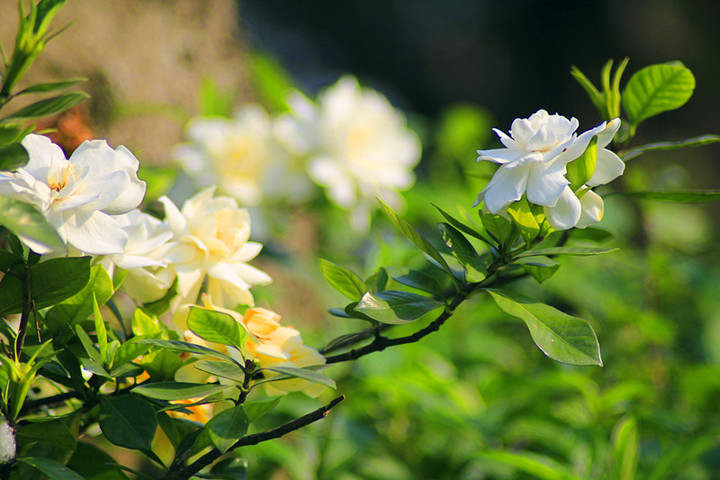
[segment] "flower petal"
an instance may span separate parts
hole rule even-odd
[[[625,167],[624,162],[613,152],[604,148],[599,150],[598,150],[595,170],[591,178],[588,180],[587,184],[592,187],[609,183],[610,182],[623,174]]]
[[[484,198],[485,206],[489,212],[494,214],[508,204],[514,201],[520,200],[526,188],[529,174],[529,165],[525,165],[517,168],[509,169],[502,165],[497,171],[484,191]]]
[[[553,228],[560,230],[566,230],[575,226],[579,220],[581,215],[581,205],[580,201],[568,185],[563,191],[554,207],[545,206],[544,211],[547,219]]]
[[[582,197],[580,200],[582,211],[581,216],[575,228],[579,228],[583,229],[590,225],[600,222],[602,219],[604,211],[604,205],[601,197],[591,190],[588,190]]]
[[[546,173],[541,164],[534,164],[530,166],[530,172],[528,176],[527,189],[527,198],[530,203],[551,207],[555,205],[566,187],[570,183],[565,177],[563,172]]]

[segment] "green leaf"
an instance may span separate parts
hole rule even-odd
[[[573,65],[571,68],[571,74],[580,85],[587,93],[591,101],[602,114],[604,113],[606,108],[605,101],[605,95],[600,92],[596,87],[579,68]]]
[[[148,315],[141,309],[136,309],[131,319],[131,326],[132,330],[135,335],[148,335],[158,334],[163,331],[160,325],[160,321],[156,317]]]
[[[135,336],[124,342],[114,351],[112,362],[113,368],[117,368],[130,362],[131,362],[141,355],[145,354],[150,349],[150,345],[140,343],[140,341],[147,337],[141,336]]]
[[[566,177],[570,182],[570,188],[575,191],[589,180],[595,171],[597,158],[597,137],[593,137],[584,153],[578,158],[567,165],[567,172]]]
[[[64,111],[80,103],[89,97],[87,94],[80,92],[73,92],[42,100],[25,107],[11,115],[1,120],[2,122],[31,119],[43,117]]]
[[[235,346],[239,351],[244,351],[245,343],[247,339],[247,332],[231,315],[210,309],[194,306],[190,310],[187,321],[188,327],[191,331],[200,337],[208,341]]]
[[[521,265],[524,270],[535,279],[538,283],[542,283],[549,278],[559,269],[560,265],[559,263],[549,258],[540,256],[534,256],[532,257],[527,257],[519,259],[514,263]]]
[[[453,255],[460,263],[464,268],[467,274],[467,280],[471,282],[478,282],[484,279],[487,273],[487,269],[483,260],[463,234],[448,223],[440,222],[437,227],[446,245],[450,248]]]
[[[49,458],[37,457],[23,457],[16,460],[23,463],[24,463],[32,467],[41,472],[49,478],[55,480],[85,480],[84,478],[64,465],[56,461]]]
[[[240,438],[244,436],[247,432],[249,424],[249,420],[247,415],[244,410],[242,405],[238,405],[232,408],[227,409],[214,416],[206,424],[206,428],[213,443],[217,449],[224,453]]]
[[[34,266],[30,269],[31,283],[31,294],[38,309],[45,308],[70,297],[83,288],[89,279],[90,257],[69,257],[52,259]],[[12,275],[6,275],[0,282],[0,315],[18,313],[22,312],[22,279]]]
[[[588,227],[584,229],[572,229],[572,238],[574,239],[589,240],[594,242],[599,243],[606,241],[614,237],[612,233],[606,230],[600,228],[594,227]]]
[[[581,480],[580,477],[575,476],[565,467],[549,457],[531,452],[516,452],[496,450],[481,452],[479,457],[490,459],[511,466],[520,471],[531,475],[536,478],[543,480]]]
[[[54,419],[49,421],[44,421],[29,423],[21,427],[17,432],[17,439],[21,442],[28,442],[37,441],[48,442],[64,450],[71,451],[75,449],[77,445],[77,438],[66,424],[61,419]]]
[[[69,79],[46,83],[36,84],[24,89],[14,95],[15,96],[32,93],[42,93],[65,89],[87,81],[87,78],[72,78],[74,79]]]
[[[515,258],[521,258],[535,256],[550,256],[559,255],[582,256],[590,256],[608,253],[619,250],[616,248],[607,248],[585,247],[549,247],[551,248],[546,248],[524,252],[516,256]]]
[[[215,475],[216,480],[247,480],[247,459],[236,457],[230,457],[216,463],[211,469],[211,475]]]
[[[364,294],[358,305],[353,309],[377,321],[388,324],[401,324],[413,321],[433,310],[443,306],[443,303],[434,299],[413,293],[407,292],[389,290],[373,294],[369,292]]]
[[[488,233],[498,244],[508,246],[510,242],[514,237],[515,228],[512,222],[505,218],[499,215],[495,215],[481,211],[480,209],[479,214],[483,225]]]
[[[364,339],[371,338],[374,334],[369,331],[363,331],[361,332],[355,332],[348,334],[342,335],[331,340],[321,351],[321,353],[325,353],[343,348],[345,346],[354,344]]]
[[[276,407],[282,398],[281,396],[277,396],[272,398],[268,400],[264,400],[251,402],[247,402],[244,406],[244,408],[250,422],[250,423],[254,422],[259,418]]]
[[[631,417],[625,417],[616,424],[613,433],[613,445],[615,470],[616,474],[614,478],[621,480],[634,480],[636,477],[636,473],[639,455],[639,445],[637,425],[635,419]]]
[[[133,388],[132,392],[138,394],[151,398],[168,401],[189,399],[190,398],[203,398],[235,387],[230,385],[200,384],[169,381],[165,382],[157,382],[144,384]]]
[[[29,157],[28,153],[24,147],[19,143],[14,143],[0,147],[0,170],[5,171],[13,171],[27,164]]]
[[[88,443],[80,442],[67,465],[88,480],[128,480],[128,477],[119,469],[121,468],[108,453],[96,446]]]
[[[210,348],[192,343],[175,340],[153,339],[143,339],[136,342],[140,344],[150,345],[173,351],[214,357],[228,361],[233,363],[233,359],[224,353],[218,352]]]
[[[483,235],[474,229],[458,220],[446,212],[436,205],[432,204],[442,215],[447,221],[451,225],[462,232],[475,238],[487,244],[492,246],[493,242],[488,239]]]
[[[454,280],[453,271],[439,252],[418,232],[407,222],[396,214],[391,208],[381,201],[380,201],[382,208],[394,226],[407,238],[414,244],[434,260],[446,271],[447,271]]]
[[[104,321],[101,315],[95,296],[93,294],[93,315],[99,349],[101,364],[107,364],[107,349],[108,345],[107,332]]]
[[[358,301],[367,290],[366,285],[359,276],[352,272],[329,261],[321,258],[319,261],[322,274],[332,287],[353,301]]]
[[[715,143],[720,142],[720,135],[711,135],[710,134],[691,138],[675,142],[661,142],[643,145],[619,153],[619,156],[626,162],[631,159],[639,156],[647,152],[654,151],[676,150],[677,149],[703,146]]]
[[[74,325],[79,322],[86,320],[93,312],[94,300],[100,305],[104,305],[113,296],[113,285],[112,280],[101,264],[90,267],[90,275],[89,279],[85,285],[80,291],[56,305],[48,311],[46,321],[51,324],[55,324],[56,331],[61,330],[66,325]]]
[[[386,267],[387,271],[394,280],[402,284],[431,294],[440,296],[443,292],[441,284],[432,276],[423,272],[403,267]]]
[[[193,366],[199,370],[216,376],[232,380],[239,384],[243,383],[245,375],[243,369],[235,363],[225,362],[226,361],[206,360],[200,360],[193,363]]]
[[[133,395],[123,395],[115,397],[108,397],[102,396],[100,400],[99,425],[105,437],[113,444],[131,449],[152,450],[152,441],[155,435],[157,427],[157,420],[154,408],[146,401]]]
[[[211,116],[216,116],[228,118],[232,115],[232,110],[234,102],[234,94],[231,92],[227,92],[219,90],[217,84],[211,78],[205,77],[202,82],[200,92],[201,114],[206,117]]]
[[[0,125],[0,147],[4,147],[13,144],[19,144],[25,136],[26,130],[22,125],[16,124],[9,124],[5,125]],[[12,170],[12,168],[5,167],[5,161],[0,154],[0,165],[4,165],[0,170]],[[27,151],[26,153],[26,162],[27,160]]]
[[[507,210],[508,215],[510,216],[517,227],[521,236],[527,245],[530,245],[537,237],[540,233],[540,226],[535,216],[532,211],[525,195],[523,195],[520,201],[512,203]]]
[[[552,307],[539,302],[533,299],[503,291],[487,290],[500,308],[509,315],[519,318],[525,322],[536,345],[549,357],[559,362],[575,365],[594,365],[603,366],[597,337],[588,322],[579,318],[571,316]]]
[[[78,337],[84,349],[88,355],[90,359],[101,367],[103,363],[99,353],[89,336],[84,330],[82,326],[78,324],[79,325],[75,325],[75,330]]]
[[[367,291],[376,292],[381,291],[386,289],[389,278],[386,270],[384,267],[380,267],[376,272],[365,280],[364,284]],[[358,298],[354,300],[359,300],[359,296]]]
[[[304,368],[300,368],[288,366],[273,366],[271,367],[264,368],[260,370],[270,370],[281,374],[288,377],[298,378],[325,385],[336,389],[336,385],[334,380],[318,372]],[[270,381],[280,380],[280,377],[270,377]]]
[[[679,108],[687,102],[691,96],[695,87],[695,79],[691,71],[681,64],[658,64],[646,67],[635,73],[628,82],[623,93],[623,107],[631,124],[635,126],[647,118],[657,115],[663,112]]]
[[[8,197],[0,196],[0,225],[4,226],[12,232],[19,236],[23,241],[30,240],[43,246],[46,250],[63,251],[65,246],[55,229],[50,225],[42,214],[32,205],[18,201]]]
[[[673,192],[653,191],[638,191],[634,192],[620,192],[614,194],[646,200],[661,201],[677,203],[701,203],[720,200],[720,191],[677,191]]]
[[[23,264],[25,263],[25,259],[22,257],[11,252],[3,250],[0,250],[0,272],[6,272],[16,265]]]

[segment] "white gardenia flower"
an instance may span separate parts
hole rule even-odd
[[[556,229],[583,228],[601,221],[604,211],[604,205],[601,197],[589,188],[609,183],[624,173],[625,163],[613,152],[606,148],[619,129],[621,124],[620,120],[615,118],[606,125],[604,123],[592,130],[597,137],[597,154],[595,170],[586,185],[574,192],[568,184],[565,188],[554,206],[545,206],[544,211],[549,223]]]
[[[185,202],[181,212],[167,196],[160,199],[165,207],[166,221],[173,233],[173,244],[166,254],[167,266],[177,274],[178,286],[178,295],[174,301],[174,305],[196,302],[203,280],[207,274],[207,290],[219,307],[235,308],[237,304],[253,305],[253,297],[249,290],[252,285],[271,283],[271,277],[246,263],[252,259],[260,252],[262,244],[248,241],[250,234],[250,217],[246,209],[239,209],[235,200],[228,197],[213,197],[214,188],[208,188]]]
[[[59,146],[54,144],[46,137],[29,133],[21,143],[29,155],[29,162],[15,172],[0,172],[0,194],[32,204],[41,211],[66,245],[87,254],[99,255],[120,254],[124,252],[128,237],[116,217],[137,207],[145,196],[146,184],[137,177],[139,162],[123,145],[112,150],[104,140],[85,141],[67,160]],[[46,246],[24,237],[24,242],[38,254],[50,253]]]
[[[16,453],[16,442],[14,430],[5,417],[0,414],[0,464],[4,464],[9,463],[15,459]]]
[[[189,142],[176,147],[174,154],[193,181],[202,189],[217,184],[222,192],[236,198],[242,205],[258,205],[265,199],[286,199],[292,201],[304,200],[312,191],[312,185],[300,167],[291,163],[292,158],[275,137],[271,120],[261,105],[249,104],[240,108],[233,119],[214,117],[197,117],[188,124],[186,131]]]
[[[487,210],[494,215],[511,203],[520,200],[525,193],[529,202],[534,204],[554,207],[569,182],[565,177],[567,163],[577,158],[584,152],[593,136],[605,127],[605,123],[577,137],[575,133],[580,123],[574,118],[569,119],[558,114],[550,115],[544,110],[540,110],[526,119],[515,119],[512,123],[509,136],[497,129],[493,129],[506,148],[487,150],[478,150],[478,161],[488,160],[501,165],[487,186],[479,195],[475,205],[483,201]]]
[[[417,135],[407,128],[404,114],[392,106],[385,97],[373,90],[360,87],[356,79],[350,76],[346,76],[320,94],[316,105],[300,95],[291,98],[292,115],[287,115],[277,120],[276,130],[288,148],[296,153],[309,156],[308,172],[313,181],[326,188],[327,196],[340,207],[352,210],[352,224],[357,231],[368,229],[371,212],[377,208],[377,197],[398,210],[404,206],[402,198],[397,192],[409,188],[416,180],[412,171],[420,158],[421,146]]]

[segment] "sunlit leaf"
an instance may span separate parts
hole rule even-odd
[[[15,95],[19,95],[31,93],[41,93],[65,89],[77,85],[86,81],[88,79],[82,78],[72,78],[74,79],[69,79],[52,82],[37,84],[33,85],[22,90]]]
[[[695,78],[691,71],[683,65],[673,64],[658,64],[646,67],[638,71],[629,79],[622,96],[623,107],[631,124],[636,125],[648,118],[669,110],[677,109],[686,103],[692,95],[695,87]]]
[[[65,247],[55,228],[50,225],[42,214],[36,208],[29,204],[12,199],[8,197],[0,196],[0,225],[5,226],[9,230],[19,236],[21,239],[26,238],[38,243],[50,250],[59,251],[63,251]]]
[[[599,346],[596,335],[587,321],[564,313],[550,306],[530,298],[498,290],[487,290],[500,308],[509,315],[519,318],[525,322],[536,345],[549,357],[559,362],[575,365],[595,365],[602,366]]]
[[[42,100],[25,107],[0,121],[12,121],[39,118],[61,112],[80,103],[89,97],[87,94],[80,92],[74,92],[47,99]]]
[[[521,258],[535,256],[553,256],[558,255],[581,256],[590,256],[608,253],[619,250],[616,248],[607,248],[585,247],[550,247],[541,249],[527,251],[517,255],[516,258]]]
[[[356,301],[360,299],[367,290],[366,285],[358,275],[325,259],[320,259],[319,261],[322,274],[331,286],[350,299]]]
[[[232,358],[225,354],[204,346],[177,340],[151,339],[143,339],[136,342],[140,344],[155,346],[177,352],[194,354],[218,358],[226,361],[233,362]]]
[[[446,245],[450,248],[453,255],[460,263],[464,268],[467,273],[467,280],[471,282],[477,282],[482,280],[486,277],[487,269],[484,260],[480,257],[475,249],[459,230],[447,223],[442,222],[437,225],[439,231]]]
[[[443,306],[443,303],[431,298],[413,293],[400,291],[389,290],[375,293],[366,293],[354,309],[371,318],[380,322],[388,324],[398,324],[407,323],[416,320],[425,314],[433,310]]]
[[[231,389],[236,387],[229,385],[200,384],[169,381],[143,384],[133,388],[132,392],[138,394],[154,399],[171,401],[192,398],[202,398]]]
[[[647,152],[654,151],[658,151],[673,150],[677,149],[702,146],[720,142],[720,135],[704,135],[695,137],[675,142],[660,142],[639,146],[619,153],[619,156],[626,162],[631,159],[639,156]]]
[[[242,351],[244,349],[247,336],[247,331],[238,324],[238,323],[231,315],[210,309],[192,306],[187,320],[188,328],[200,337],[208,341],[228,345],[232,345]]]
[[[273,366],[262,369],[265,370],[270,370],[284,375],[288,377],[298,378],[325,385],[333,388],[337,388],[334,380],[318,372],[304,368],[300,368],[288,366]],[[271,381],[279,378],[275,377],[271,377]]]
[[[633,417],[623,417],[615,427],[613,433],[613,441],[615,476],[618,480],[634,480],[636,477],[636,473],[639,455],[639,442],[637,424]]]
[[[204,372],[220,377],[232,380],[242,385],[245,375],[241,367],[234,363],[214,360],[200,360],[192,364],[195,368]]]
[[[542,283],[549,278],[559,269],[560,265],[559,263],[549,258],[540,256],[533,256],[531,257],[526,257],[518,259],[515,263],[520,264],[525,271],[535,279],[538,283]]]

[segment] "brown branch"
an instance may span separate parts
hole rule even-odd
[[[326,357],[326,364],[330,364],[354,360],[374,352],[378,352],[392,346],[407,344],[416,342],[433,332],[438,331],[441,326],[453,315],[455,310],[467,297],[471,291],[475,288],[476,284],[472,284],[471,288],[455,295],[451,303],[446,307],[445,311],[428,325],[422,329],[408,336],[394,338],[390,338],[378,335],[372,342],[360,348],[351,350],[344,353]]]
[[[326,405],[312,412],[269,431],[248,435],[241,438],[231,446],[228,452],[241,447],[255,445],[263,442],[281,437],[291,432],[299,429],[325,418],[330,410],[345,399],[345,395],[341,395]],[[171,469],[162,480],[187,480],[223,455],[216,447],[191,464],[183,468],[176,470]]]

